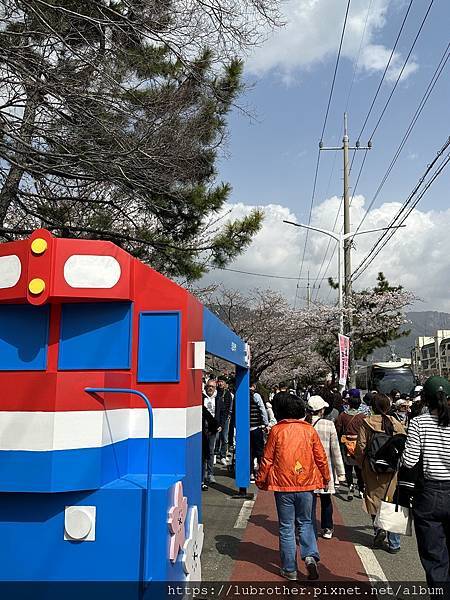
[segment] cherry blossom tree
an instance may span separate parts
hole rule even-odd
[[[293,378],[309,383],[322,379],[330,372],[334,381],[337,375],[338,361],[337,341],[339,330],[339,307],[316,303],[308,308],[293,309],[281,293],[268,289],[256,289],[246,295],[237,290],[222,287],[213,291],[207,302],[210,308],[234,331],[251,346],[251,372],[253,377],[269,384]],[[353,328],[350,334],[356,358],[366,358],[374,349],[385,346],[388,342],[405,334],[400,329],[407,321],[404,310],[416,299],[412,293],[400,287],[391,287],[381,273],[374,288],[354,293],[344,313],[346,322],[352,312]]]
[[[273,290],[256,289],[246,295],[239,291],[222,287],[213,295],[208,306],[234,331],[251,346],[251,377],[270,383],[293,377],[295,370],[311,362],[313,349],[325,328],[332,327],[338,322],[338,311],[336,307],[326,306],[313,306],[309,309],[293,309],[282,294]],[[319,362],[323,371],[323,361]],[[315,360],[319,361],[317,355]]]

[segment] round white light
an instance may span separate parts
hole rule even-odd
[[[83,540],[88,536],[92,528],[93,523],[91,514],[81,507],[69,507],[66,509],[65,520],[65,526],[66,534],[71,538],[75,540]]]

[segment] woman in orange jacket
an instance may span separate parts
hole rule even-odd
[[[277,407],[279,420],[270,432],[256,481],[258,488],[275,492],[275,498],[279,522],[279,536],[281,563],[281,575],[290,580],[297,580],[296,543],[296,527],[300,534],[300,553],[308,572],[308,579],[318,579],[317,563],[320,559],[312,519],[313,490],[326,489],[330,478],[327,456],[317,433],[311,425],[301,420],[305,415],[305,407],[300,399],[286,392],[278,401]]]

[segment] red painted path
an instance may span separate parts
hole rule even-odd
[[[279,576],[278,524],[273,493],[259,491],[248,525],[239,547],[238,556],[231,579],[233,581],[259,582],[268,581],[287,581]],[[334,503],[334,537],[330,540],[319,539],[319,548],[321,559],[319,566],[320,581],[347,582],[369,582],[366,573],[353,544],[350,540],[350,530],[344,525],[341,515]],[[299,569],[299,580],[306,580],[306,571],[302,561],[298,559]]]

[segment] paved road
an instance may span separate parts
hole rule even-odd
[[[203,493],[203,517],[205,528],[205,541],[202,559],[203,581],[258,580],[278,580],[278,548],[276,515],[272,494],[262,493],[256,504],[247,530],[235,526],[244,503],[243,499],[232,499],[236,489],[234,483],[223,467],[216,467],[218,483]],[[319,545],[322,556],[321,569],[323,578],[327,580],[339,579],[358,580],[369,577],[373,580],[386,580],[390,582],[407,581],[423,581],[424,577],[418,556],[415,537],[402,537],[402,550],[398,555],[392,555],[382,550],[372,550],[372,531],[371,518],[362,510],[362,501],[358,497],[348,502],[345,486],[335,497],[336,517],[335,537],[331,542],[320,538]],[[249,507],[248,501],[243,509],[244,517]],[[258,492],[253,485],[250,491]],[[243,522],[241,517],[240,527],[244,526]]]
[[[202,555],[202,577],[204,581],[226,581],[230,580],[233,568],[238,556],[238,547],[246,528],[234,528],[245,499],[232,498],[236,493],[235,482],[224,466],[216,465],[215,470],[216,484],[212,484],[208,491],[203,492],[203,502],[202,502],[205,537]]]
[[[392,555],[382,550],[373,550],[374,554],[389,582],[401,581],[423,581],[424,573],[419,560],[415,536],[409,537],[402,536],[401,540],[402,544],[401,552],[396,555]],[[371,519],[362,509],[362,500],[355,498],[352,502],[347,501],[346,487],[342,486],[342,491],[335,496],[336,505],[342,517],[351,540],[355,544],[365,547],[372,548],[372,530]]]

